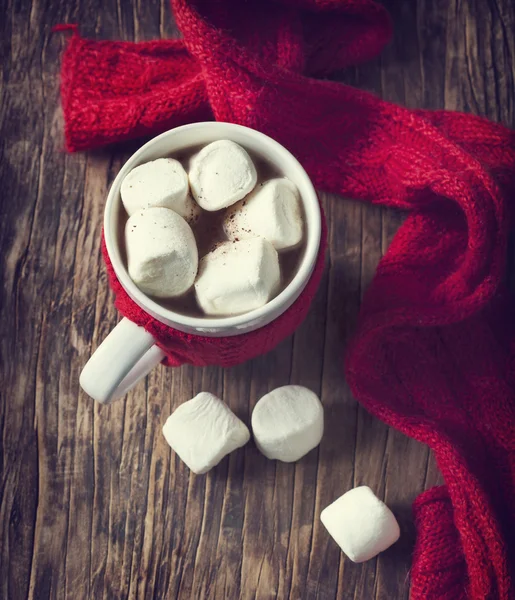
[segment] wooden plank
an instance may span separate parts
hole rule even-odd
[[[318,453],[317,490],[311,547],[306,592],[309,597],[331,598],[336,596],[339,576],[338,566],[344,560],[338,549],[319,520],[320,511],[353,486],[357,409],[357,405],[344,381],[342,366],[342,351],[353,330],[359,308],[361,252],[361,230],[362,208],[359,204],[331,196],[328,203],[327,218],[329,225],[329,239],[330,243],[324,357],[321,388],[321,397],[327,417],[324,436]]]
[[[242,535],[243,541],[243,554],[241,566],[241,597],[261,599],[274,597],[278,594],[279,581],[283,575],[283,540],[289,529],[290,509],[292,498],[293,465],[268,460],[260,453],[253,442],[245,447],[245,460],[243,478],[243,485],[245,501]],[[261,397],[275,388],[288,383],[291,370],[291,355],[292,339],[287,339],[272,352],[253,361],[250,388],[249,413]]]
[[[318,520],[316,501],[318,493],[318,475],[320,460],[320,449],[316,449],[295,465],[294,480],[294,488],[291,521],[286,559],[285,576],[277,597],[293,599],[304,597],[309,587],[318,584],[310,581],[309,572],[314,523]],[[326,258],[326,270],[316,297],[305,322],[295,334],[294,339],[290,382],[303,385],[320,395],[322,391],[321,384],[325,358],[324,352],[327,327],[327,319],[326,312],[328,303],[329,269],[330,259],[329,254]],[[328,197],[322,196],[324,210],[328,210]]]

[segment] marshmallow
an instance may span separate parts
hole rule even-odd
[[[168,443],[190,470],[197,474],[205,473],[220,462],[222,458],[234,450],[246,444],[250,438],[250,432],[243,422],[234,415],[227,405],[214,395],[206,392],[201,392],[195,397],[179,406],[168,418],[163,428],[163,433]]]
[[[209,211],[216,211],[228,207],[244,197],[256,186],[257,174],[254,164],[245,149],[230,140],[219,140],[208,145],[192,158],[190,162],[191,166],[189,174],[190,187],[194,198],[203,209]]]
[[[377,498],[369,487],[362,486],[353,489],[343,495],[322,511],[320,518],[325,527],[343,551],[353,562],[360,563],[372,558],[392,545],[400,538],[399,526],[392,512],[382,501]]]
[[[263,237],[272,243],[278,251],[295,247],[302,241],[303,227],[299,198],[297,188],[291,181],[285,178],[275,178],[259,185],[243,200],[229,209],[224,221],[224,230],[227,236],[231,240],[253,237]]]
[[[198,267],[198,252],[193,232],[185,220],[171,209],[157,207],[139,211],[132,215],[127,221],[125,229],[125,242],[127,254],[129,275],[136,285],[145,293],[158,297],[174,297],[182,295],[193,285]]]
[[[195,221],[200,213],[200,208],[189,195],[189,186],[187,174],[179,161],[168,158],[162,158],[140,165],[129,172],[123,180],[120,191],[122,201],[129,217],[139,210],[154,207],[163,207],[173,210],[189,222]]]
[[[284,462],[293,462],[298,460],[320,443],[323,433],[324,426],[323,419],[323,408],[318,396],[308,389],[301,386],[288,385],[276,389],[262,397],[257,403],[252,414],[252,429],[257,447],[267,458],[280,460]]]
[[[199,271],[195,285],[195,290],[198,304],[206,314],[220,316],[244,313],[263,306],[270,300],[280,284],[280,270],[277,252],[267,240],[259,238],[235,242],[224,242],[200,260]]]

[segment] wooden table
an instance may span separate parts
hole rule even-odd
[[[270,354],[234,369],[184,367],[176,370],[158,368],[125,399],[107,408],[94,404],[78,387],[80,369],[117,320],[99,251],[102,215],[107,189],[123,162],[137,145],[76,155],[65,154],[57,75],[65,38],[50,31],[58,22],[80,22],[83,35],[100,38],[151,39],[175,33],[167,1],[79,0],[75,1],[9,0],[2,13],[1,148],[1,195],[0,242],[4,280],[0,333],[2,376],[0,390],[0,598],[91,598],[270,599],[397,599],[408,598],[410,557],[414,538],[410,504],[421,491],[441,481],[429,449],[406,438],[369,416],[353,399],[342,376],[342,352],[354,326],[361,296],[402,217],[396,214],[331,196],[324,199],[330,230],[330,248],[324,280],[308,319],[298,332]],[[341,76],[344,80],[411,107],[461,109],[515,125],[514,11],[511,0],[390,1],[396,29],[395,39],[379,60]],[[204,476],[192,476],[166,445],[160,429],[173,408],[203,389],[222,396],[247,423],[256,400],[272,388],[290,382],[305,385],[320,393],[326,412],[326,433],[320,447],[294,466],[266,460],[251,443]],[[320,511],[343,492],[358,484],[369,484],[393,509],[402,524],[402,540],[376,560],[358,566],[345,559],[320,523]]]

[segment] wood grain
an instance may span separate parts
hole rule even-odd
[[[1,30],[0,180],[1,184],[0,248],[3,279],[0,328],[0,598],[86,598],[273,599],[408,599],[410,555],[414,537],[410,506],[415,496],[441,479],[428,449],[389,429],[358,406],[345,385],[341,355],[354,327],[362,295],[403,216],[333,196],[324,197],[330,235],[326,273],[309,317],[296,334],[270,354],[233,369],[158,368],[123,401],[104,408],[94,404],[79,390],[78,375],[87,358],[118,320],[98,251],[105,191],[134,146],[76,155],[64,154],[58,84],[59,58],[64,45],[64,36],[50,33],[54,23],[79,21],[83,35],[110,39],[145,40],[176,33],[166,0],[79,0],[75,1],[3,0]],[[390,0],[396,38],[377,61],[343,74],[340,79],[411,107],[461,109],[515,125],[514,5],[510,0]],[[258,398],[272,388],[290,382],[305,385],[320,394],[327,414],[327,430],[321,445],[295,466],[267,461],[251,443],[230,456],[204,477],[194,477],[168,448],[159,429],[177,405],[204,389],[220,394],[246,423]],[[319,511],[350,487],[367,483],[394,508],[404,532],[400,542],[375,560],[357,566],[345,559],[320,523]]]

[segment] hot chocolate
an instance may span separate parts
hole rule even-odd
[[[192,210],[188,221],[196,241],[201,265],[203,257],[224,242],[230,241],[235,243],[239,241],[237,230],[226,227],[228,220],[237,208],[238,204],[218,210]],[[186,316],[201,318],[208,316],[212,318],[221,318],[241,314],[248,311],[233,312],[225,312],[225,314],[208,314],[200,307],[195,290],[192,286],[186,293],[175,297],[158,297],[150,295],[155,302],[168,309]],[[269,301],[287,287],[295,275],[301,261],[305,248],[305,225],[301,225],[304,230],[300,243],[288,248],[277,247],[280,272],[280,283],[276,286],[268,300]],[[198,166],[198,157],[202,157],[202,148],[194,147],[168,157],[180,162],[187,173],[197,161],[197,195],[201,193],[198,181],[207,181],[206,173],[216,181],[215,176],[218,172],[218,168],[209,174],[210,165],[202,171],[202,165]],[[266,160],[249,152],[250,158],[255,169],[257,182],[253,196],[259,192],[259,188],[271,180],[282,177],[282,173]],[[126,266],[130,267],[127,262],[127,251],[126,226],[128,219],[128,213],[122,208],[120,219],[120,246]],[[276,213],[280,210],[283,222],[291,217],[283,214],[283,207],[268,206],[263,208]],[[304,224],[304,216],[302,212],[302,204],[299,200],[298,207],[300,219]],[[250,239],[254,233],[245,231],[242,238]],[[247,194],[238,203],[244,207]],[[194,199],[188,196],[189,200],[195,204]],[[242,215],[244,224],[247,214]],[[262,222],[266,224],[266,219],[261,218]],[[218,159],[223,168],[224,163]],[[231,185],[234,179],[229,179]],[[135,200],[131,197],[132,205]],[[199,171],[202,177],[198,177]],[[256,215],[255,205],[253,209]]]

